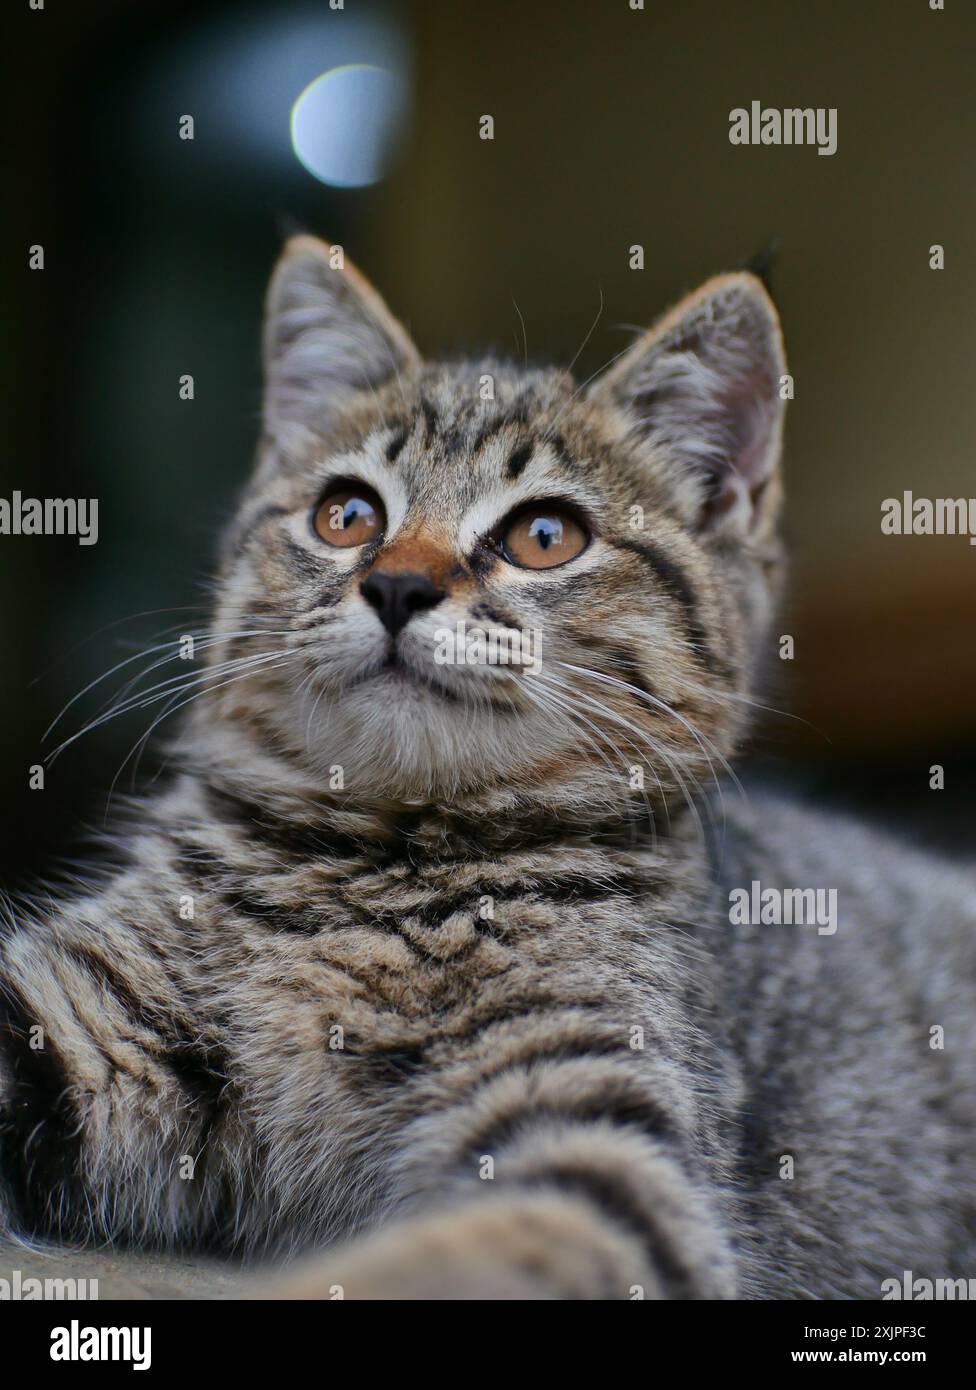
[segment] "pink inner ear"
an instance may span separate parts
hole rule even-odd
[[[757,373],[748,379],[739,381],[734,388],[723,395],[721,404],[729,419],[730,448],[728,466],[742,477],[752,490],[763,485],[767,479],[771,463],[770,454],[770,432],[773,416],[768,404],[768,397],[774,387],[766,373]]]
[[[728,453],[723,467],[715,476],[703,513],[706,524],[713,524],[738,509],[754,513],[769,480],[771,469],[770,431],[772,416],[765,399],[772,386],[768,374],[758,373],[748,379],[739,381],[735,387],[722,395],[720,405],[728,424]]]

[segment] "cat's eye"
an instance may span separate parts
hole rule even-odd
[[[313,516],[313,527],[319,537],[331,545],[344,548],[361,546],[379,537],[382,533],[386,523],[386,515],[382,502],[374,490],[362,484],[350,482],[336,484],[320,502]]]
[[[500,549],[505,558],[511,563],[522,568],[545,569],[557,567],[578,556],[587,546],[589,537],[580,520],[562,503],[535,503],[521,509],[505,523],[500,535]]]

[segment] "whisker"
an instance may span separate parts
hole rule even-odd
[[[226,640],[254,636],[285,637],[293,635],[287,631],[273,631],[263,630],[245,631],[197,637],[191,634],[194,641],[194,661],[198,651],[209,651]],[[123,699],[129,690],[134,691],[139,682],[152,672],[176,658],[172,656],[166,656],[153,663],[128,681],[117,694],[104,703],[101,709],[107,709],[114,699]],[[137,694],[144,694],[163,685],[165,681],[154,687],[148,687]],[[182,675],[165,678],[169,682],[177,682],[183,679]],[[222,662],[206,669],[214,669]],[[186,658],[180,658],[186,664]]]
[[[278,651],[243,657],[211,667],[190,677],[171,678],[159,684],[164,687],[171,687],[177,682],[175,688],[165,688],[154,694],[145,691],[140,692],[89,721],[78,731],[60,743],[44,761],[50,765],[79,738],[116,717],[158,702],[174,694],[179,694],[195,685],[207,682],[218,674],[224,674],[228,671],[254,667],[291,652]]]
[[[607,707],[585,695],[570,684],[560,679],[551,672],[544,678],[548,681],[555,681],[564,697],[570,701],[583,699],[587,701],[588,706],[600,712],[614,714]],[[664,788],[652,763],[648,761],[648,766],[655,779],[659,790],[664,798]],[[641,758],[644,759],[644,753],[631,739],[625,740],[631,748],[636,750]],[[614,751],[625,761],[622,752],[617,745],[613,742]],[[608,739],[606,731],[601,729],[601,734]],[[667,806],[665,800],[665,810],[667,814]]]
[[[195,692],[186,699],[175,705],[171,703],[153,722],[132,748],[118,768],[109,789],[106,813],[107,817],[117,781],[129,760],[138,749],[144,747],[155,730],[165,718],[205,695],[240,681],[253,674],[253,668],[242,671],[237,671],[228,679]],[[299,654],[295,651],[290,651],[285,654],[277,653],[267,654],[271,659],[277,658],[277,665],[263,667],[264,671],[287,665],[289,660]]]
[[[699,813],[679,768],[668,756],[660,742],[654,743],[646,732],[595,698],[576,690],[577,697],[587,702],[588,706],[598,711],[637,736],[639,740],[653,749],[663,760],[674,777],[688,807],[696,822],[700,835],[704,838],[704,832]],[[699,794],[705,800],[702,788],[693,774],[688,773]],[[660,783],[655,771],[655,776],[660,787]],[[559,665],[568,665],[560,661]],[[653,764],[649,764],[653,771]]]
[[[616,686],[660,709],[681,724],[695,739],[704,754],[707,761],[720,798],[722,797],[722,790],[713,766],[710,751],[727,773],[741,795],[747,800],[747,795],[738,777],[725,757],[701,732],[670,705],[656,696],[616,677],[584,667],[576,666],[570,663],[558,663],[602,682]]]
[[[551,701],[564,711],[575,722],[582,722],[607,743],[620,762],[620,768],[614,768],[597,744],[586,735],[588,741],[607,766],[612,775],[620,775],[627,761],[621,749],[605,730],[581,713],[572,703],[572,696],[577,693],[567,686],[561,692],[562,698],[554,692],[548,681],[544,680],[544,685]],[[656,848],[657,840],[656,824],[652,806],[646,791],[642,789],[643,797],[648,814],[652,840],[652,846]],[[651,771],[663,793],[663,789],[655,769],[651,765]],[[665,799],[664,808],[670,824],[670,816]]]
[[[49,725],[42,736],[42,741],[47,738],[70,708],[88,692],[121,669],[144,656],[149,656],[169,648],[177,648],[182,644],[178,638],[174,640],[155,645],[147,649],[143,648],[132,656],[125,659],[91,681],[71,698]],[[279,632],[270,632],[264,629],[230,634],[227,637],[262,636],[285,636],[290,634]],[[197,638],[194,634],[190,634],[194,639],[195,645],[209,646],[222,639],[223,634],[212,634]],[[138,676],[137,680],[174,657],[165,657],[159,662],[152,665]]]
[[[575,364],[587,345],[603,314],[605,304],[602,286],[599,286],[599,292],[600,300],[599,307],[595,316],[579,347],[567,367],[567,372],[572,373]]]
[[[528,367],[528,353],[526,329],[524,318],[518,305],[513,295],[512,301],[519,319],[521,327],[523,344],[523,362],[526,368]]]
[[[59,657],[29,682],[28,688],[36,684],[80,648],[93,641],[106,632],[125,623],[164,613],[179,612],[192,612],[204,617],[208,611],[206,604],[163,607],[144,611],[113,620],[101,626],[60,652]]]
[[[572,707],[570,703],[561,700],[551,688],[547,687],[544,692],[541,688],[532,686],[526,683],[525,690],[544,713],[550,712],[542,695],[548,695],[550,710],[553,706],[569,716],[575,723],[582,723],[591,729],[608,744],[624,765],[625,761],[622,753],[605,732]],[[584,733],[584,737],[604,763],[612,776],[620,775],[621,768],[615,768],[599,745],[588,735]]]
[[[683,676],[680,679],[682,685],[691,692],[703,698],[710,699],[717,703],[730,702],[740,703],[752,709],[803,724],[812,729],[810,722],[801,716],[762,703],[737,692],[710,689]]]
[[[554,419],[546,428],[544,437],[548,437],[555,428],[564,414],[572,405],[577,398],[598,376],[622,357],[630,350],[631,344],[627,344],[623,349],[613,355],[581,383],[577,387],[561,407]]]

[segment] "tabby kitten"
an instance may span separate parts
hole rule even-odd
[[[778,586],[782,346],[775,310],[758,280],[744,272],[714,278],[640,339],[594,384],[493,361],[427,366],[376,294],[335,249],[304,236],[290,242],[272,280],[267,308],[265,429],[255,472],[226,540],[203,677],[174,746],[171,784],[145,798],[125,835],[122,867],[57,908],[12,913],[0,939],[0,1225],[25,1236],[285,1256],[332,1246],[268,1287],[321,1297],[559,1298],[879,1297],[885,1277],[973,1274],[974,967],[975,883],[964,873],[788,803],[739,797],[720,773],[745,732]],[[837,931],[731,923],[729,893],[752,885],[837,890]],[[535,634],[535,663],[437,660],[437,648],[460,622],[501,639]]]

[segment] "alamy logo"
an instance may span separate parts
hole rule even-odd
[[[911,491],[905,491],[901,498],[887,498],[881,504],[882,513],[881,528],[882,534],[911,535],[968,535],[971,546],[976,544],[976,499],[916,498]]]
[[[817,145],[819,155],[833,155],[837,148],[837,108],[763,108],[760,101],[753,100],[749,109],[736,108],[729,112],[729,142],[738,145]]]
[[[0,1301],[90,1300],[98,1301],[98,1279],[53,1278],[47,1277],[43,1279],[29,1276],[24,1278],[20,1269],[12,1269],[10,1279],[0,1278]]]
[[[834,935],[837,929],[837,890],[819,888],[793,889],[763,888],[760,881],[754,879],[749,888],[733,888],[729,894],[729,920],[732,925],[799,925],[816,926],[818,935]]]
[[[976,1278],[939,1278],[934,1280],[913,1277],[913,1271],[904,1270],[900,1279],[894,1276],[881,1282],[881,1301],[897,1300],[906,1301],[948,1301],[976,1299]]]
[[[477,626],[469,626],[461,619],[454,629],[438,628],[434,635],[435,644],[434,659],[437,665],[507,665],[518,666],[533,674],[537,674],[541,668],[541,632],[537,630],[506,628],[494,628],[489,631]]]
[[[132,1362],[133,1370],[148,1370],[151,1366],[151,1328],[81,1326],[78,1320],[72,1320],[68,1326],[58,1326],[51,1330],[50,1358],[55,1361],[91,1362],[122,1361]]]
[[[77,535],[80,545],[94,545],[98,538],[98,499],[24,498],[20,491],[14,491],[10,500],[0,497],[0,535]]]

